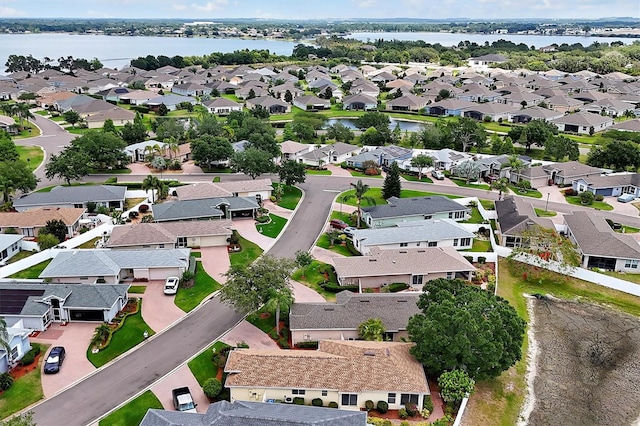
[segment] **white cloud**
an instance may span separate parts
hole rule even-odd
[[[213,1],[210,1],[203,5],[193,4],[194,8],[200,11],[206,12],[210,12],[218,10],[223,6],[228,4],[228,0],[217,0]]]
[[[173,4],[172,7],[175,10],[186,10],[187,8],[187,6],[182,4]]]
[[[362,8],[371,8],[377,5],[377,0],[352,0],[352,4],[353,2],[357,7]]]
[[[25,16],[27,15],[23,12],[14,8],[4,6],[0,6],[0,16],[7,17],[12,17]]]

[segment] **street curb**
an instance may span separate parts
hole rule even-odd
[[[273,241],[270,247],[266,250],[265,250],[261,256],[267,254],[273,247],[282,236],[285,232],[289,226],[292,220],[295,216],[297,212],[304,200],[306,196],[306,191],[301,188],[297,186],[293,186],[301,191],[302,195],[291,215],[282,229],[278,235]]]

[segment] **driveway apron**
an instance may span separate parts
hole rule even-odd
[[[236,346],[242,342],[248,344],[251,349],[279,349],[278,345],[266,334],[261,330],[245,320],[243,320],[220,340],[231,346]],[[274,328],[275,326],[275,318],[274,320]]]
[[[165,295],[163,292],[164,281],[155,280],[149,282],[144,294],[129,294],[129,297],[141,297],[143,301],[142,306],[142,317],[152,330],[156,332],[160,332],[187,314],[175,305],[173,295]]]
[[[201,253],[201,258],[202,264],[206,272],[217,281],[222,284],[226,283],[226,278],[224,275],[228,270],[230,266],[230,262],[227,247],[223,246],[224,247],[205,247],[200,249]]]
[[[196,410],[199,413],[206,413],[209,405],[209,401],[198,382],[191,372],[187,364],[185,363],[161,380],[157,382],[151,387],[151,391],[155,394],[166,410],[175,411],[172,393],[173,389],[181,387],[188,387],[194,401],[197,405]]]

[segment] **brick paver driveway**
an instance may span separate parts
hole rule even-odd
[[[142,298],[142,317],[152,330],[159,332],[163,330],[187,314],[174,304],[174,296],[164,295],[163,291],[164,281],[154,280],[147,283],[145,293],[141,294],[129,294],[129,297],[138,297]]]
[[[197,404],[196,411],[199,413],[205,413],[209,405],[209,401],[198,382],[191,372],[187,364],[185,363],[161,380],[157,382],[151,387],[151,391],[155,394],[163,405],[164,409],[173,411],[175,410],[172,397],[172,389],[187,386],[191,393],[193,400]]]
[[[215,280],[222,284],[226,283],[226,278],[224,275],[228,270],[230,266],[230,262],[227,247],[223,246],[221,247],[204,247],[200,249],[201,253],[201,260],[205,271]]]

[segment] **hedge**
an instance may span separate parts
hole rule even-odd
[[[386,401],[382,401],[382,400],[377,402],[376,409],[379,413],[384,414],[388,411],[388,404]]]
[[[409,285],[405,283],[399,282],[395,282],[397,283],[392,283],[387,286],[390,292],[392,293],[401,291],[405,290],[409,288]]]
[[[339,407],[337,403],[338,402],[332,401],[328,403],[328,407],[331,408],[335,408],[337,409]]]
[[[302,397],[294,397],[293,400],[293,404],[298,405],[304,405],[304,398]]]
[[[347,291],[358,292],[359,290],[359,286],[355,285],[345,286],[341,286],[337,284],[331,283],[325,283],[320,286],[325,290],[329,292],[336,293],[347,290]]]
[[[323,405],[323,400],[320,398],[313,398],[311,404],[313,405],[311,406],[322,407]]]
[[[318,349],[318,341],[305,341],[303,342],[299,342],[295,344],[295,347],[299,349]]]

